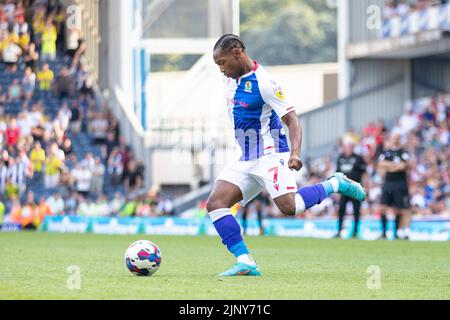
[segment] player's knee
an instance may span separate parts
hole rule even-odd
[[[289,216],[295,216],[296,212],[295,203],[285,203],[279,206],[279,210],[280,210],[282,214]]]
[[[207,201],[206,206],[208,213],[212,212],[216,210],[226,208],[226,206],[223,202],[218,199],[213,198],[209,198]]]

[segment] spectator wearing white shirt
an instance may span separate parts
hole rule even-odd
[[[98,199],[96,205],[96,212],[97,216],[101,216],[103,217],[110,216],[110,207],[108,203],[108,199],[105,195],[101,195]]]
[[[2,197],[5,193],[6,189],[6,185],[8,178],[8,168],[4,161],[0,161],[0,192]]]
[[[12,42],[10,42],[3,50],[2,55],[2,59],[4,63],[8,66],[8,70],[11,72],[16,72],[17,68],[17,63],[19,59],[22,54],[22,50],[19,46]]]
[[[76,215],[77,208],[78,204],[78,197],[76,193],[71,193],[65,200],[65,213],[69,215]]]
[[[64,102],[61,108],[58,112],[58,116],[57,116],[60,123],[61,129],[64,131],[66,131],[69,127],[70,120],[72,116],[71,110],[69,109],[68,104],[67,102]]]
[[[94,116],[93,120],[91,120],[89,127],[89,132],[93,135],[94,139],[93,143],[96,144],[105,144],[107,141],[107,133],[109,125],[108,119],[106,117],[103,113],[95,113]]]
[[[92,171],[92,178],[91,189],[92,193],[96,194],[100,194],[103,193],[104,177],[105,171],[105,167],[102,163],[100,158],[96,156],[95,160],[95,164]]]
[[[13,23],[15,16],[16,5],[14,1],[15,0],[6,0],[4,5],[3,8],[3,12],[8,19],[9,24],[10,23]]]
[[[76,189],[77,192],[81,195],[86,198],[89,196],[91,187],[92,178],[92,174],[90,170],[88,169],[86,165],[77,165],[75,168],[71,173],[75,181]]]
[[[17,123],[18,128],[19,128],[22,135],[26,137],[27,136],[31,135],[32,127],[32,122],[31,122],[29,117],[28,116],[28,112],[25,111],[18,114]]]
[[[119,214],[120,210],[124,204],[124,199],[121,193],[120,192],[116,192],[113,199],[110,202],[110,214],[115,216]]]
[[[402,133],[403,136],[407,135],[411,131],[417,128],[418,127],[420,122],[418,116],[411,110],[409,110],[409,111],[401,116],[399,120],[399,125],[401,129]]]
[[[32,110],[29,114],[31,120],[31,124],[33,128],[37,127],[38,126],[40,122],[42,117],[42,113],[39,109],[38,105],[34,105],[32,106]]]
[[[123,175],[124,169],[122,154],[119,152],[119,148],[118,147],[114,147],[108,160],[107,170],[110,177],[110,182],[112,186],[117,186],[121,181]]]
[[[416,214],[422,214],[426,212],[427,205],[426,204],[425,193],[423,188],[417,188],[413,193],[411,199],[411,205]]]
[[[50,147],[50,153],[51,153],[57,156],[60,161],[63,162],[65,161],[65,155],[64,151],[60,149],[57,143],[52,143]]]
[[[395,16],[397,13],[395,5],[393,1],[389,1],[385,3],[383,10],[383,16],[385,19],[389,19]]]
[[[13,185],[18,186],[19,178],[19,168],[17,164],[16,159],[10,156],[9,161],[7,175],[7,179],[9,179]]]
[[[66,45],[66,50],[67,48],[66,54],[71,58],[73,58],[75,54],[79,47],[80,43],[81,35],[81,31],[78,29],[74,28],[70,28],[69,30],[68,28],[68,33]]]
[[[397,6],[397,12],[400,17],[402,17],[407,15],[410,13],[410,9],[411,9],[409,4],[404,0],[400,0],[400,1]]]
[[[16,21],[13,26],[13,33],[19,36],[21,34],[28,34],[29,32],[29,26],[27,22],[23,20],[19,21]]]
[[[22,80],[23,95],[26,101],[28,101],[32,99],[35,90],[36,80],[36,75],[32,70],[30,67],[26,67],[24,76]]]
[[[17,158],[17,164],[19,176],[18,177],[18,182],[19,190],[21,194],[26,192],[27,186],[27,180],[33,176],[33,166],[31,160],[29,159],[25,150],[21,150],[19,151],[19,155]]]
[[[8,102],[12,102],[17,101],[21,98],[22,94],[22,88],[18,79],[14,79],[12,84],[11,85],[8,89]]]
[[[85,166],[92,172],[94,170],[95,164],[95,159],[92,153],[91,154],[90,152],[86,154],[85,158],[81,161],[81,165]]]
[[[77,205],[76,211],[76,215],[81,216],[88,216],[89,214],[90,209],[88,204],[85,198],[81,196],[79,196],[78,207]]]
[[[58,192],[54,192],[46,201],[47,205],[49,206],[50,210],[53,215],[62,215],[64,214],[65,206],[64,200]]]

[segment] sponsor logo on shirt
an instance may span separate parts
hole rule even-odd
[[[285,96],[284,92],[280,86],[276,91],[275,94],[279,100],[280,99],[282,101],[284,101],[286,97]]]
[[[248,108],[249,107],[249,103],[246,103],[246,102],[234,99],[231,99],[231,103],[234,105],[238,105],[244,108]]]

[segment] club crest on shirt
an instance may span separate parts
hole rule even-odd
[[[248,81],[245,83],[245,87],[244,91],[248,93],[252,93],[252,82],[250,81]]]

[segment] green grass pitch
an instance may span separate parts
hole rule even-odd
[[[219,279],[215,276],[234,263],[234,259],[225,249],[217,237],[150,236],[146,235],[128,236],[113,236],[84,234],[0,233],[0,299],[195,299],[396,299],[450,299],[450,242],[442,243],[395,241],[322,240],[293,238],[260,238],[250,237],[246,239],[253,255],[259,263],[263,277],[243,277]],[[155,242],[161,249],[163,258],[160,270],[152,277],[138,277],[131,274],[124,265],[123,256],[128,245],[138,239],[147,239]],[[68,290],[67,285],[68,273],[67,268],[73,265],[80,267],[81,281],[80,290]],[[379,289],[369,289],[367,285],[369,277],[368,266],[378,266],[381,272]]]

